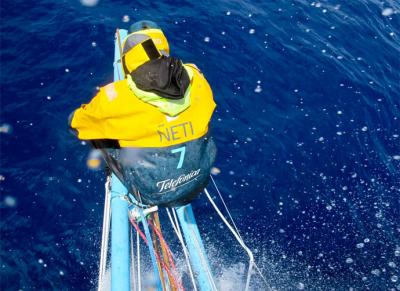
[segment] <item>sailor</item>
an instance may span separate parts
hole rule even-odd
[[[139,202],[149,205],[172,206],[184,205],[197,196],[204,188],[208,181],[210,170],[215,159],[216,147],[208,132],[208,128],[215,106],[212,91],[205,77],[194,64],[183,64],[180,59],[170,56],[169,44],[163,32],[153,21],[139,21],[131,26],[129,35],[121,42],[121,60],[125,78],[101,87],[98,93],[88,104],[84,104],[70,115],[70,126],[79,139],[91,141],[93,146],[101,150],[109,167]]]

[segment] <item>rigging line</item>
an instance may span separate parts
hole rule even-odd
[[[247,274],[246,285],[245,290],[247,291],[249,288],[251,276],[251,272],[254,264],[254,257],[252,252],[251,251],[245,244],[239,235],[236,233],[234,229],[229,223],[223,215],[213,200],[207,189],[205,187],[204,191],[210,202],[222,220],[231,232],[242,247],[247,253],[249,257],[249,265]]]
[[[169,256],[171,252],[162,234],[161,225],[159,218],[158,212],[154,212],[153,215],[154,227],[155,225],[156,232],[159,237],[163,256],[168,258],[167,265],[170,269],[170,256]],[[173,263],[172,261],[172,265],[174,265]]]
[[[150,226],[157,235],[160,242],[160,243],[165,250],[165,254],[164,263],[165,267],[169,270],[171,270],[170,263],[172,267],[172,271],[173,272],[169,271],[168,275],[173,274],[173,276],[172,277],[168,276],[170,281],[172,290],[177,290],[176,287],[179,290],[184,290],[183,286],[178,277],[177,278],[178,273],[177,272],[176,267],[172,259],[172,253],[167,243],[164,239],[161,232],[157,229],[155,225],[150,220],[148,221]],[[160,260],[163,258],[159,255],[160,256]]]
[[[130,239],[131,257],[131,272],[132,282],[134,287],[133,291],[136,291],[137,289],[136,283],[135,266],[134,248],[133,245],[133,231],[132,226],[129,227],[130,231]]]
[[[182,235],[180,231],[179,225],[177,221],[177,218],[175,212],[173,212],[175,218],[176,224],[176,226],[168,208],[166,208],[166,210],[172,226],[180,242],[184,253],[185,259],[189,272],[191,279],[193,285],[194,291],[197,291],[197,288],[193,272],[191,266],[190,262],[187,248],[184,241],[183,240]],[[174,209],[171,210],[174,211]]]
[[[139,232],[136,232],[136,236],[137,254],[137,265],[138,265],[137,269],[138,287],[138,291],[141,291],[141,272],[140,255],[140,239]]]
[[[163,271],[162,270],[161,260],[163,260],[163,258],[161,256],[158,241],[157,243],[157,239],[156,232],[153,230],[155,229],[149,228],[152,230],[151,235],[151,239],[152,239],[151,243],[156,255],[156,258],[160,258],[157,260],[158,272],[161,280],[162,290],[165,291],[166,291],[165,280],[164,275],[165,275]],[[150,216],[147,222],[151,226],[152,215],[150,213]]]
[[[154,249],[151,245],[151,237],[148,225],[147,220],[143,213],[143,209],[139,209],[140,217],[141,217],[141,221],[143,225],[148,243],[148,246],[152,263],[155,274],[158,270],[156,255]],[[158,288],[158,290],[163,290],[162,288],[161,279],[159,275],[157,277],[156,275],[156,280]]]
[[[149,240],[147,238],[147,233],[145,234],[143,233],[137,223],[131,217],[130,221],[136,230],[138,235],[141,237],[147,246],[151,247],[151,239],[149,244]],[[167,273],[168,275],[172,277],[173,276],[171,272],[169,271],[164,262],[164,260],[163,262],[158,254],[159,253],[154,253],[156,261],[160,261],[163,268]],[[157,273],[154,271],[155,275]],[[161,284],[159,287],[161,288]],[[160,289],[158,290],[163,290],[161,289]],[[154,269],[154,264],[153,267]],[[155,269],[154,270],[158,270],[156,269]]]
[[[173,280],[177,281],[176,274],[177,276],[177,273],[175,265],[172,259],[172,253],[168,245],[164,239],[161,232],[159,231],[155,225],[155,224],[150,221],[149,220],[149,224],[150,226],[157,235],[161,246],[164,249],[163,254],[163,258],[168,269],[171,269],[171,265],[173,271],[175,274],[176,275],[172,278],[169,278],[172,283],[174,281],[170,279],[175,279]],[[172,287],[175,291],[174,286],[172,286]]]
[[[235,223],[227,206],[219,189],[217,185],[216,184],[215,180],[213,179],[212,175],[210,175],[211,179],[218,194],[225,208],[226,212],[227,212],[230,219],[234,227],[240,238],[242,238],[238,229]]]
[[[211,271],[209,265],[205,256],[205,250],[203,250],[202,246],[202,242],[198,240],[198,237],[195,232],[192,226],[188,224],[188,228],[190,229],[192,236],[193,242],[195,242],[196,247],[198,251],[198,252],[203,269],[205,269],[206,270],[208,279],[211,285],[213,290],[217,290],[217,288],[215,284],[214,279],[211,273]],[[185,209],[184,213],[186,220],[188,220],[186,211]]]
[[[111,210],[110,205],[110,188],[111,178],[112,177],[108,176],[105,185],[105,194],[104,211],[103,216],[102,237],[100,257],[99,275],[98,290],[100,291],[104,282],[105,275],[107,262],[108,248],[109,233],[110,225]]]
[[[242,236],[241,236],[239,231],[227,206],[219,189],[215,181],[211,175],[210,174],[211,179],[218,194],[224,206],[226,211],[228,214],[230,219],[240,238],[243,240]],[[258,273],[266,285],[270,288],[268,283],[266,279],[262,273],[256,262],[254,260],[254,266],[255,266]]]
[[[268,290],[272,290],[272,289],[264,276],[256,263],[254,263],[254,265],[260,277],[261,277],[265,284],[268,288]]]

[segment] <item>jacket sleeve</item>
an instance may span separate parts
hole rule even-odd
[[[69,115],[69,124],[72,132],[80,139],[90,140],[91,139],[99,139],[104,138],[105,134],[103,129],[104,127],[104,122],[102,106],[102,100],[104,97],[104,91],[102,88],[97,95],[87,104],[84,104]]]

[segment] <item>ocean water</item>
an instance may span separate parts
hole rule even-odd
[[[36,1],[2,0],[1,5],[1,32],[0,199],[0,290],[91,290],[96,289],[104,193],[104,172],[90,170],[85,164],[91,149],[68,132],[67,119],[69,113],[96,93],[98,87],[112,81],[113,41],[115,28],[128,28],[135,20],[148,19],[155,21],[163,28],[170,42],[171,54],[198,66],[210,82],[218,106],[211,127],[219,150],[216,165],[221,172],[215,178],[246,242],[254,251],[257,262],[269,284],[274,290],[400,290],[400,4],[397,0],[263,1],[141,1],[81,0]],[[243,286],[246,258],[202,195],[193,204],[221,290],[237,290]],[[253,286],[254,291],[266,288],[256,282]]]

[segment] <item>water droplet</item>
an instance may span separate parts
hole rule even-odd
[[[211,170],[211,174],[213,175],[217,175],[221,173],[221,170],[220,169],[216,167],[212,167]]]
[[[371,271],[371,275],[372,274],[376,276],[379,276],[381,273],[382,272],[378,269],[374,269]]]
[[[391,16],[394,12],[395,11],[391,8],[386,8],[382,10],[382,16]]]
[[[3,133],[8,134],[12,132],[12,128],[11,125],[7,124],[3,124],[1,125],[0,126],[0,133]]]
[[[99,0],[80,0],[80,1],[83,6],[92,7],[97,5],[98,1]]]
[[[388,263],[389,267],[394,268],[396,267],[396,264],[394,262],[390,262]]]
[[[231,13],[232,12],[228,11],[227,10],[226,15],[230,16],[228,15],[231,15]]]
[[[11,196],[6,196],[4,199],[4,204],[9,207],[11,208],[15,207],[17,203],[16,198],[15,198]]]
[[[122,19],[123,22],[126,23],[130,21],[130,19],[129,15],[124,15]]]
[[[364,243],[359,243],[355,246],[358,248],[363,248],[364,247]]]

